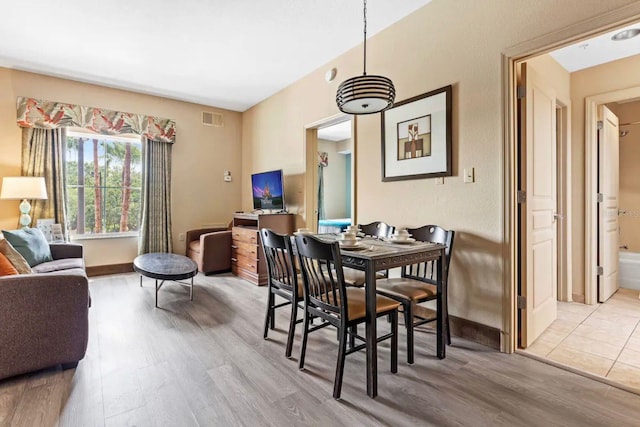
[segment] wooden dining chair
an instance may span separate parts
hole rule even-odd
[[[380,221],[376,221],[368,224],[358,224],[358,227],[365,236],[371,236],[381,238],[388,238],[394,233],[395,227]]]
[[[393,234],[395,227],[380,221],[376,221],[368,224],[358,224],[358,227],[364,236],[379,238],[388,238]],[[345,283],[349,286],[362,287],[365,283],[365,272],[349,268],[345,268],[344,271]],[[376,278],[387,278],[387,273],[386,271],[376,272]]]
[[[303,292],[302,283],[295,267],[292,245],[290,236],[276,233],[269,229],[264,228],[259,231],[266,261],[268,276],[268,297],[264,328],[264,339],[268,338],[268,329],[275,329],[275,309],[291,305],[291,310],[287,342],[285,353],[286,357],[291,356],[296,324],[298,323],[297,316],[298,305],[303,301]],[[286,301],[276,305],[275,295],[282,297]]]
[[[358,288],[349,288],[345,286],[339,243],[326,243],[310,235],[297,235],[296,240],[297,253],[304,284],[304,325],[299,367],[304,370],[308,333],[331,325],[337,328],[339,341],[338,355],[333,392],[333,398],[340,398],[345,359],[346,355],[365,348],[367,342],[363,336],[354,337],[366,343],[355,346],[352,341],[347,349],[347,336],[354,334],[355,326],[366,321],[366,301],[364,289]],[[376,317],[387,316],[391,317],[391,332],[377,339],[377,342],[391,338],[391,372],[397,373],[397,328],[399,303],[395,300],[380,295],[376,297],[376,316],[370,321],[375,321]],[[323,322],[318,325],[310,325],[310,317],[318,318]]]
[[[407,362],[410,364],[414,363],[414,327],[437,320],[438,316],[442,316],[447,336],[447,344],[451,344],[447,297],[448,273],[454,238],[454,231],[445,229],[436,225],[427,225],[414,229],[407,230],[417,241],[438,243],[446,245],[442,284],[441,290],[437,287],[437,261],[431,261],[402,267],[401,278],[392,278],[377,280],[376,284],[378,293],[398,301],[402,304],[407,334]],[[414,305],[435,299],[441,299],[442,312],[436,311],[436,317],[425,318],[415,314]]]

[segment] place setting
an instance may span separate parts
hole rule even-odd
[[[338,235],[338,241],[341,248],[342,249],[353,251],[357,251],[371,248],[370,245],[366,245],[361,242],[361,238],[357,236],[359,230],[357,226],[348,226],[346,230]]]
[[[391,243],[398,244],[410,244],[416,242],[416,241],[407,230],[403,228],[404,229],[399,229],[395,230],[393,234],[389,237],[383,240]]]

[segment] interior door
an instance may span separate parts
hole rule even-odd
[[[521,80],[526,88],[525,97],[521,103],[521,155],[526,156],[522,163],[521,188],[525,191],[526,197],[521,213],[522,258],[521,263],[521,295],[526,299],[524,312],[520,312],[521,326],[520,347],[528,347],[557,318],[557,222],[556,177],[557,173],[556,126],[556,99],[555,92],[533,68],[524,64],[522,68]]]
[[[603,195],[601,201],[598,205],[598,264],[601,269],[598,276],[598,302],[604,302],[618,290],[618,261],[619,231],[618,216],[619,170],[619,135],[618,118],[606,106],[600,105],[598,113],[602,125],[598,131],[598,192]]]

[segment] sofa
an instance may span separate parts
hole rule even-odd
[[[90,305],[88,281],[84,268],[83,249],[81,245],[62,243],[49,244],[53,261],[41,263],[31,268],[34,273],[0,277],[0,379],[62,364],[63,369],[74,368],[85,355],[88,339],[88,312]]]
[[[187,231],[186,235],[186,256],[194,261],[198,266],[198,271],[207,274],[231,270],[231,250],[232,238],[231,231],[227,228],[204,228]]]

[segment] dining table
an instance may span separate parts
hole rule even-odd
[[[441,291],[445,273],[443,269],[446,245],[441,244],[415,241],[411,240],[399,242],[393,239],[387,239],[368,237],[362,237],[354,247],[341,247],[341,259],[343,267],[347,267],[365,272],[366,316],[365,326],[366,348],[366,367],[367,393],[369,397],[373,398],[377,397],[377,350],[376,295],[376,272],[429,261],[435,261],[438,296],[436,303],[437,312],[442,314],[444,297]],[[437,315],[437,358],[442,359],[446,356],[445,341],[446,330],[444,328],[443,316]],[[340,234],[315,234],[318,239],[329,242],[340,241]]]

